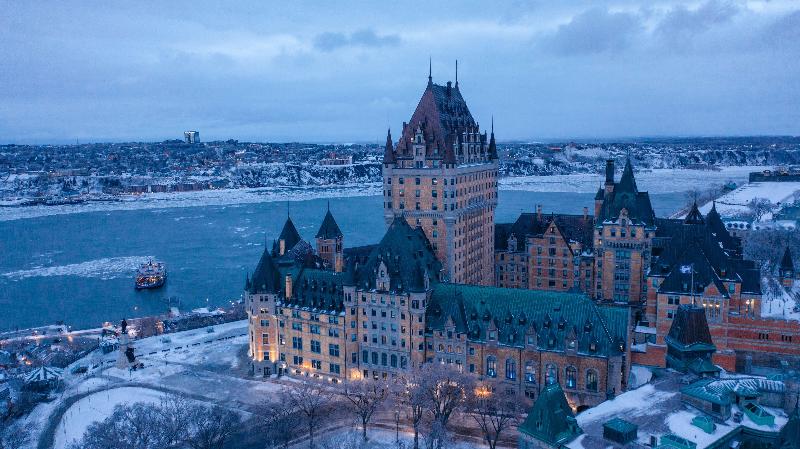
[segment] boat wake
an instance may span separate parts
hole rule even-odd
[[[33,277],[74,276],[89,278],[94,278],[106,280],[124,277],[130,277],[141,264],[147,262],[152,256],[130,256],[124,257],[104,258],[73,264],[45,267],[38,267],[30,269],[13,271],[2,274],[2,276],[16,281]]]

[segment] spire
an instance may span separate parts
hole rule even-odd
[[[387,130],[387,135],[385,147],[384,160],[383,159],[384,164],[394,163],[395,161],[393,146],[390,129]]]
[[[433,58],[429,57],[429,71],[428,82],[428,86],[431,86],[432,84],[432,59]]]
[[[494,134],[493,121],[493,116],[492,114],[491,126],[491,130],[489,146],[488,153],[489,151],[489,158],[490,160],[494,160],[498,159],[497,154],[496,143]]]
[[[638,189],[636,185],[635,179],[630,158],[627,158],[625,167],[621,178],[619,183],[615,189],[615,191],[621,192],[638,193]]]
[[[705,221],[701,213],[698,208],[697,202],[695,200],[691,209],[689,213],[684,220],[684,224],[704,224]]]
[[[343,235],[331,212],[329,208],[318,231],[315,238],[322,239],[336,239],[343,236]]]

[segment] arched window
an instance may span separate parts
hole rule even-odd
[[[516,363],[514,359],[510,358],[506,360],[505,366],[505,370],[506,378],[512,380],[516,378]]]
[[[571,365],[566,368],[566,388],[575,389],[577,386],[577,369]]]
[[[546,367],[546,375],[545,379],[546,381],[546,385],[554,384],[558,382],[558,375],[557,366],[553,364],[548,364]]]
[[[486,375],[490,377],[496,377],[497,374],[496,359],[494,356],[489,356],[487,357],[486,368]]]
[[[532,361],[527,361],[525,364],[525,381],[529,383],[535,383],[535,367]]]
[[[597,392],[598,390],[598,375],[597,371],[591,369],[586,372],[586,391]]]

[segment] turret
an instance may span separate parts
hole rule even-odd
[[[395,163],[395,158],[393,144],[391,136],[391,131],[387,129],[387,135],[384,154],[383,163],[387,165]]]
[[[327,268],[332,269],[337,272],[342,272],[344,268],[343,243],[343,235],[328,206],[328,210],[316,235],[316,248],[318,256],[325,261]]]

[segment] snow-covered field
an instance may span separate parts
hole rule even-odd
[[[768,200],[774,205],[782,204],[793,201],[794,193],[800,191],[800,182],[756,182],[743,185],[736,189],[723,195],[716,200],[716,206],[719,213],[725,217],[736,217],[749,211],[747,205],[752,199],[759,198],[763,198]],[[711,208],[713,204],[709,203],[702,206],[700,209],[705,215]],[[771,218],[771,214],[767,214],[761,219],[768,220]]]
[[[761,316],[767,318],[771,318],[800,321],[800,312],[795,310],[796,306],[800,305],[797,300],[800,296],[800,282],[795,282],[793,288],[789,291],[778,285],[776,279],[762,279],[762,290],[764,293],[761,304]]]
[[[92,423],[103,420],[111,414],[117,405],[130,404],[135,402],[158,403],[165,394],[151,389],[135,387],[123,387],[103,391],[93,394],[79,400],[70,407],[63,416],[56,430],[53,449],[65,449],[71,444],[80,440],[86,430]]]
[[[746,182],[750,172],[761,171],[767,168],[760,166],[735,166],[731,167],[721,167],[719,171],[680,169],[654,169],[650,171],[635,172],[636,182],[639,190],[654,193],[663,193],[682,192],[694,189],[706,189],[716,185],[722,185],[729,181],[733,181],[739,184]],[[541,176],[529,176],[502,178],[499,182],[501,190],[517,190],[537,192],[562,192],[595,193],[604,181],[604,174],[580,174]],[[617,172],[616,178],[618,181],[621,174]]]

